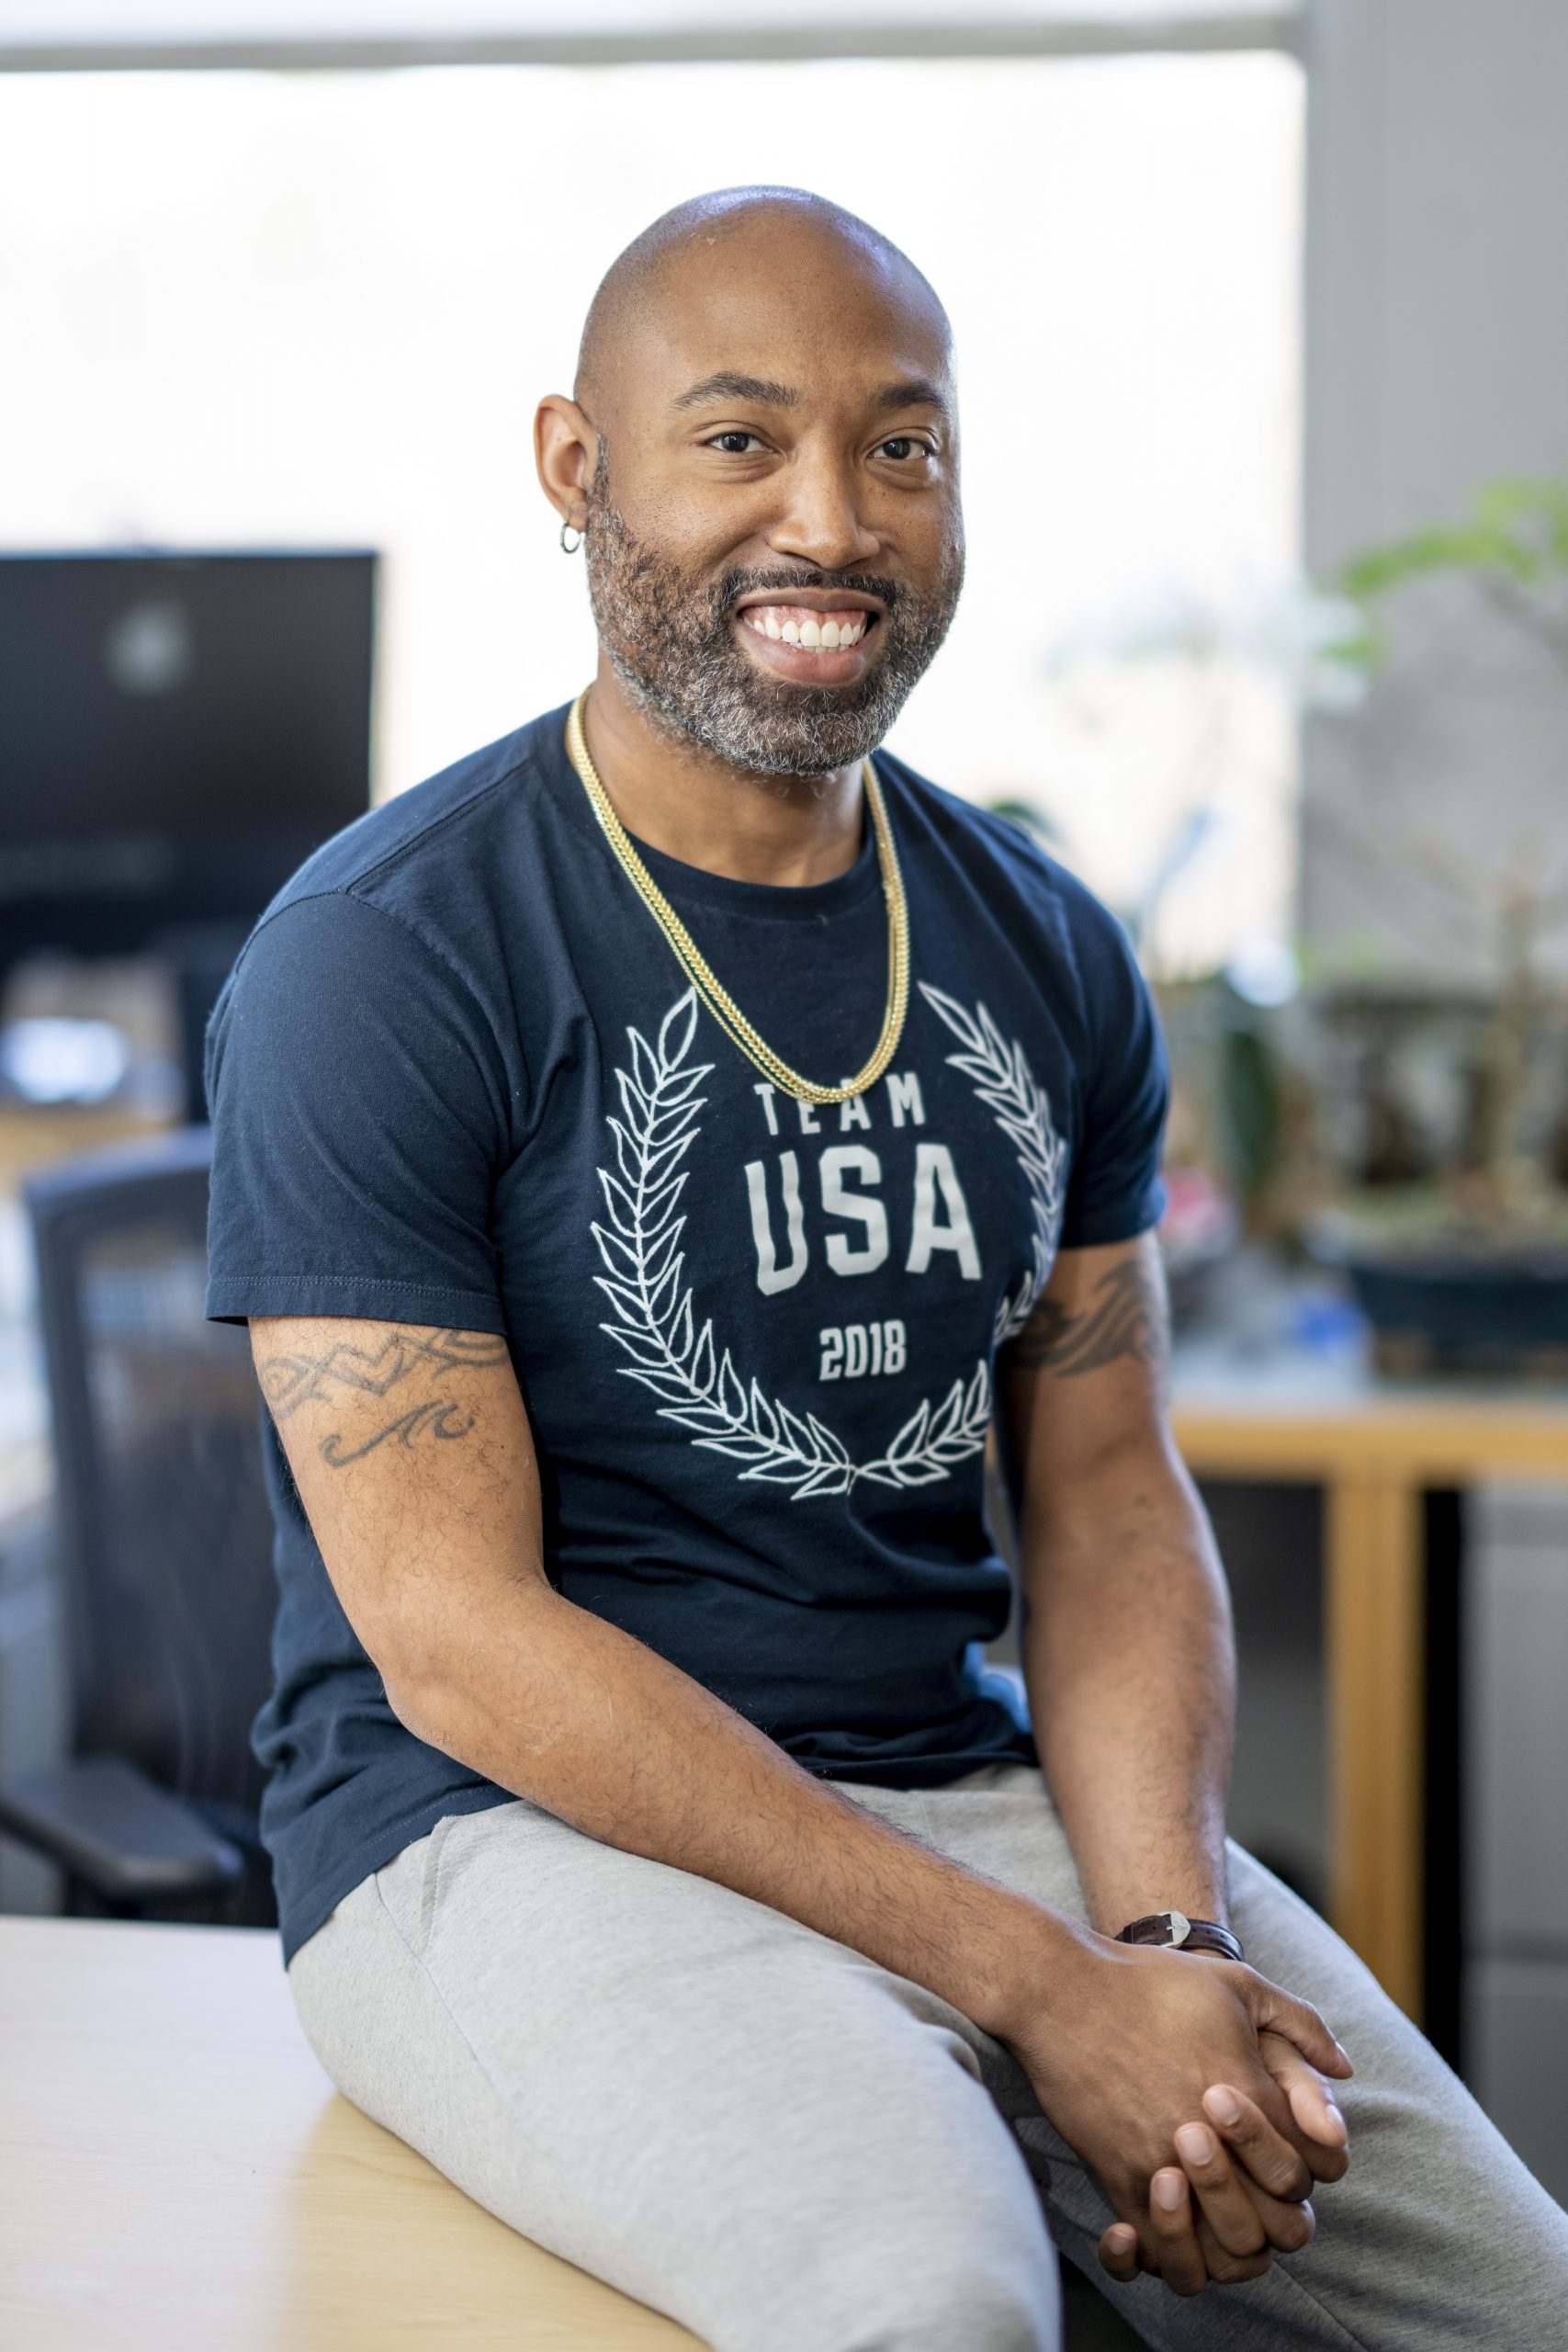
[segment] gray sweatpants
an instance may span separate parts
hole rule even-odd
[[[1315,2242],[1258,2279],[1181,2301],[1151,2278],[1117,2289],[1099,2272],[1095,2244],[1111,2216],[1092,2178],[1043,2116],[1022,2071],[1005,2048],[944,1999],[766,1905],[678,1869],[604,1845],[524,1800],[445,1821],[355,1888],[295,1956],[288,1975],[307,2036],[345,2095],[516,2230],[681,2322],[721,2352],[1055,2352],[1059,2341],[1057,2247],[1105,2288],[1148,2345],[1186,2352],[1361,2346],[1368,2352],[1539,2352],[1568,2343],[1568,2219],[1534,2182],[1452,2075],[1332,1932],[1249,1856],[1230,1849],[1233,1917],[1256,1967],[1319,2005],[1358,2068],[1340,2094],[1352,2134],[1349,2176],[1318,2193]],[[1083,1915],[1072,1858],[1038,1770],[1004,1763],[926,1793],[839,1783],[847,1794],[940,1850],[1059,1909]]]

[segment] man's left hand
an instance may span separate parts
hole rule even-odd
[[[1129,2223],[1118,2222],[1105,2232],[1099,2246],[1102,2267],[1121,2283],[1129,2283],[1142,2268],[1157,2274],[1179,2294],[1194,2295],[1209,2283],[1235,2284],[1267,2271],[1276,2251],[1298,2252],[1311,2241],[1316,2222],[1311,2204],[1287,2192],[1298,2184],[1282,2180],[1278,2133],[1251,2098],[1228,2085],[1211,2086],[1202,2101],[1207,2123],[1189,2122],[1175,2134],[1180,2166],[1165,2166],[1151,2179],[1147,2243]],[[1343,2177],[1349,2161],[1347,2125],[1323,2077],[1282,2037],[1265,2031],[1259,2035],[1259,2053],[1289,2102],[1293,2128],[1288,2134],[1314,2179],[1332,2182]]]

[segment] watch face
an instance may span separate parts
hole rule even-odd
[[[1190,1922],[1188,1917],[1178,1911],[1171,1911],[1167,1915],[1169,1931],[1168,1943],[1173,1947],[1178,1947],[1185,1943],[1190,1933]]]

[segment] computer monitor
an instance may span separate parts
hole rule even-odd
[[[313,848],[368,807],[376,556],[367,550],[204,552],[123,551],[0,554],[0,970],[31,950],[55,949],[77,956],[138,954],[173,926],[247,923]]]

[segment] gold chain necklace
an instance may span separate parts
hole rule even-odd
[[[885,1073],[897,1049],[908,1007],[909,967],[908,918],[900,869],[880,786],[869,757],[863,763],[863,776],[875,838],[889,927],[889,966],[887,998],[881,1033],[872,1056],[854,1078],[836,1086],[818,1085],[796,1072],[769,1047],[718,980],[644,864],[609,799],[588,751],[582,720],[589,689],[585,688],[571,707],[565,734],[569,754],[615,854],[705,1001],[739,1047],[776,1087],[799,1100],[822,1106],[840,1103],[866,1090]]]

